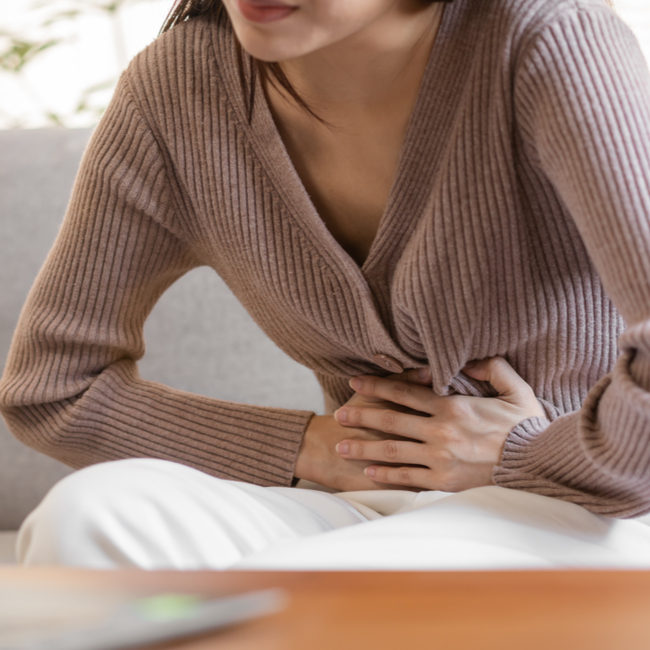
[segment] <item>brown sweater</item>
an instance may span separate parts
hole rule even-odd
[[[317,373],[330,411],[350,398],[349,377],[382,371],[371,358],[381,352],[410,368],[430,364],[435,393],[489,394],[489,388],[467,379],[459,372],[468,360],[502,354],[532,386],[550,417],[525,420],[510,433],[500,465],[494,469],[495,484],[565,499],[610,516],[630,516],[650,511],[650,75],[635,38],[602,0],[455,0],[447,8],[407,133],[389,202],[367,261],[360,269],[336,242],[316,212],[287,155],[258,85],[251,123],[239,81],[232,30],[201,17],[182,24],[162,36],[131,62],[85,153],[62,230],[36,282],[20,321],[1,386],[2,413],[22,441],[75,467],[132,456],[172,459],[217,476],[269,485],[290,485],[297,453],[310,413],[236,404],[185,393],[139,378],[136,362],[143,354],[142,324],[158,298],[172,282],[197,265],[209,265],[219,273],[266,333],[288,354]]]

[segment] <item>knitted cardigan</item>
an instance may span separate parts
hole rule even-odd
[[[32,290],[20,320],[0,388],[0,405],[8,425],[22,441],[74,467],[125,457],[157,457],[186,464],[216,476],[268,485],[290,485],[302,436],[312,413],[237,404],[183,392],[139,378],[136,362],[144,354],[143,323],[160,295],[181,275],[202,264],[218,272],[259,325],[287,354],[317,373],[330,412],[352,396],[347,380],[358,374],[386,374],[372,358],[376,353],[390,356],[406,368],[431,366],[435,394],[491,395],[490,386],[469,379],[460,372],[468,360],[503,355],[533,388],[549,417],[525,420],[511,431],[493,477],[495,484],[568,500],[607,516],[631,517],[650,510],[650,77],[634,35],[601,0],[456,0],[446,8],[406,134],[388,203],[367,260],[360,268],[338,244],[319,217],[284,148],[258,79],[251,112],[241,86],[234,37],[228,24],[200,16],[164,33],[130,63],[86,150],[60,234]]]

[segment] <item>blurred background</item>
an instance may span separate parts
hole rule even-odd
[[[0,0],[0,129],[35,128],[50,126],[79,127],[94,126],[108,103],[120,73],[132,57],[154,40],[174,0]]]
[[[154,40],[174,0],[0,0],[0,129],[38,128],[49,126],[76,128],[94,126],[109,101],[119,74],[131,58]],[[650,61],[650,0],[615,0],[618,12],[637,35],[648,61]]]

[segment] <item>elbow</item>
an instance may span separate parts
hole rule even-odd
[[[84,465],[75,456],[73,442],[70,435],[70,429],[66,425],[60,405],[54,404],[46,404],[23,406],[8,406],[2,402],[0,406],[0,411],[9,430],[17,440],[29,447],[73,467],[80,467]]]

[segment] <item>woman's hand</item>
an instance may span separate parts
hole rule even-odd
[[[295,469],[295,477],[303,478],[340,491],[373,490],[399,486],[378,485],[363,472],[372,462],[365,460],[350,460],[342,458],[335,450],[338,443],[352,436],[359,442],[377,442],[397,439],[394,435],[364,428],[344,427],[330,414],[329,416],[314,416],[308,426],[298,456]],[[345,406],[366,411],[392,409],[403,409],[398,405],[391,403],[378,396],[361,394],[356,392]],[[399,375],[393,375],[387,378],[396,383],[407,383],[425,385],[430,384],[430,374],[419,370],[411,370]]]
[[[499,394],[496,398],[472,397],[456,395],[441,397],[433,394],[430,388],[387,378],[368,376],[354,378],[350,383],[357,393],[369,399],[381,399],[428,415],[422,416],[390,409],[378,410],[348,403],[333,414],[341,426],[354,428],[354,434],[338,444],[337,449],[342,458],[370,462],[364,473],[376,483],[430,490],[455,491],[492,484],[492,469],[500,460],[505,441],[511,429],[524,419],[545,414],[532,389],[502,357],[496,357],[467,365],[465,374],[475,379],[489,381]],[[381,441],[358,437],[358,430],[377,431],[411,440],[388,439]]]

